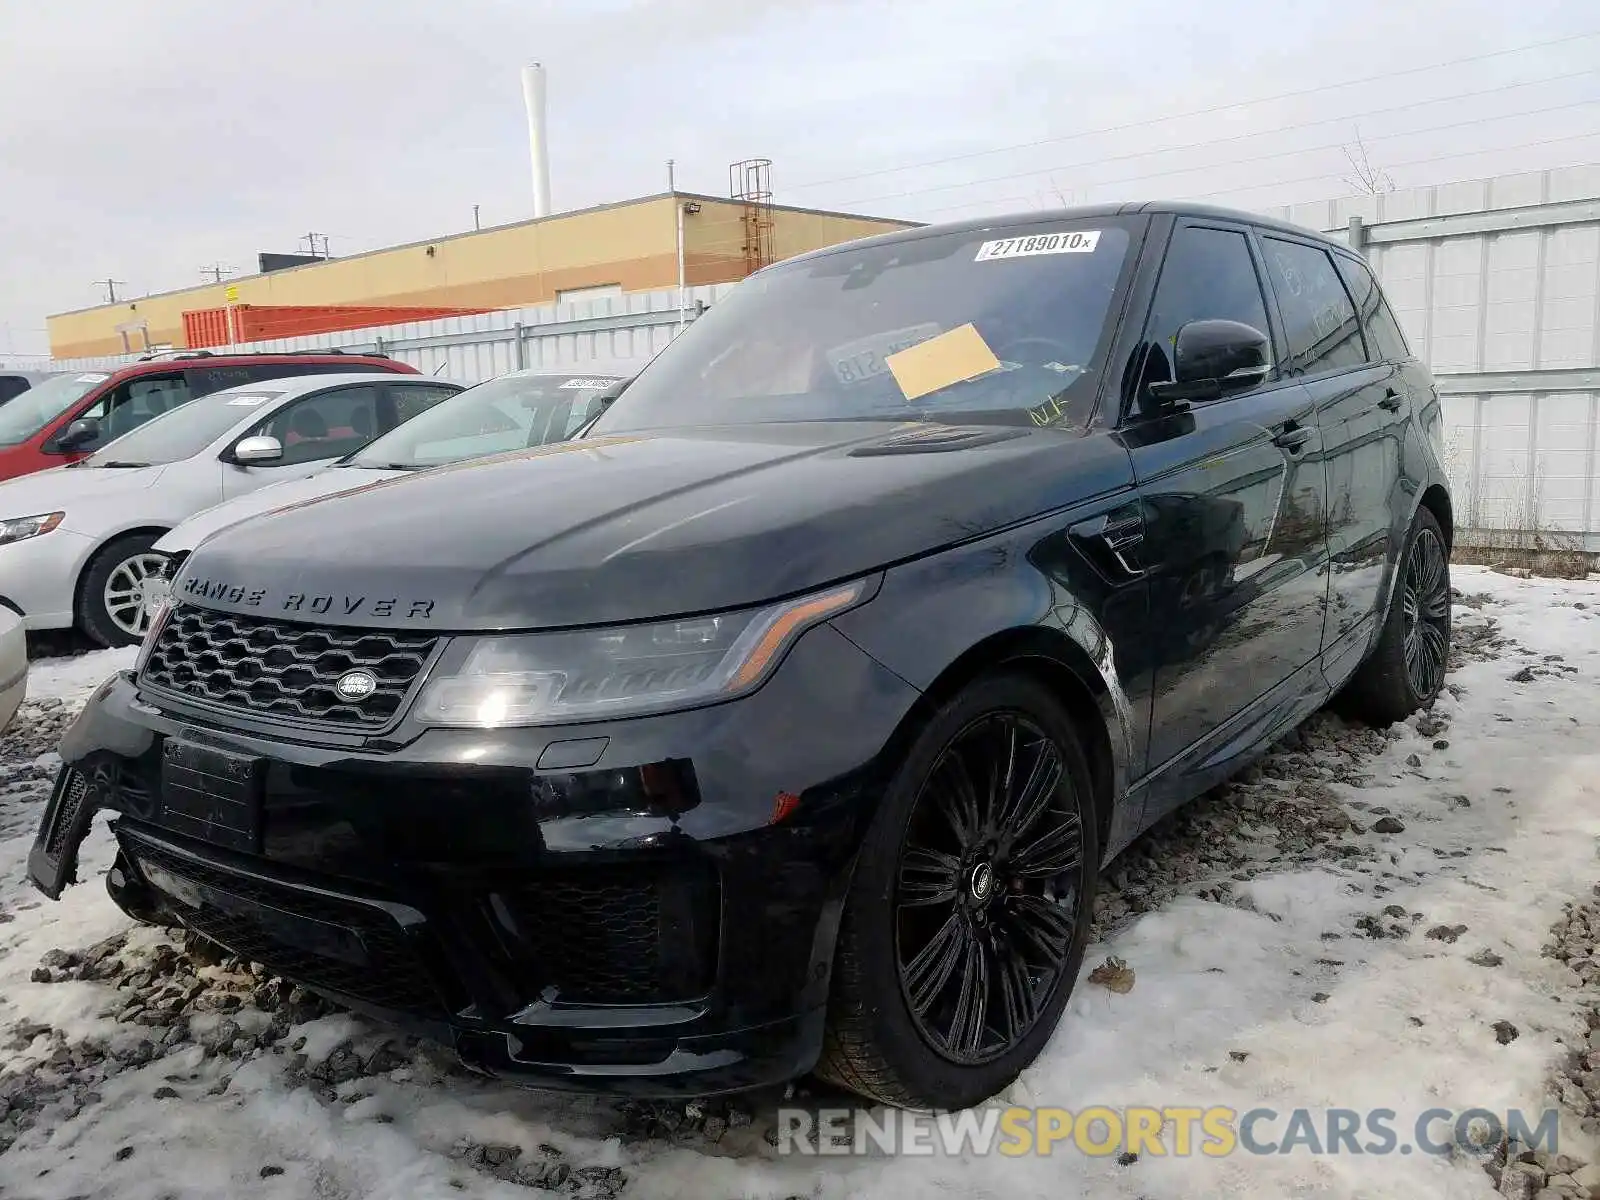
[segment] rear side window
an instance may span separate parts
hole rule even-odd
[[[0,405],[30,388],[30,383],[28,379],[18,376],[0,375]]]
[[[219,366],[191,369],[186,372],[191,389],[196,396],[205,395],[225,389],[259,381],[260,377],[247,366]]]
[[[460,392],[460,388],[423,384],[413,385],[395,384],[390,386],[390,393],[393,400],[395,412],[394,424],[401,424],[428,410],[441,401]]]
[[[1402,361],[1411,357],[1402,332],[1369,268],[1363,262],[1336,254],[1335,261],[1354,301],[1366,333],[1370,358],[1374,361]]]
[[[1174,233],[1160,276],[1145,337],[1145,360],[1138,384],[1140,392],[1151,384],[1172,380],[1172,358],[1179,329],[1187,323],[1200,320],[1222,319],[1242,322],[1268,335],[1269,325],[1263,292],[1246,236],[1241,232],[1185,225]]]
[[[1314,374],[1347,369],[1365,364],[1366,353],[1354,307],[1325,249],[1271,237],[1261,238],[1270,278],[1278,299],[1288,343],[1288,360],[1282,365],[1286,371]]]

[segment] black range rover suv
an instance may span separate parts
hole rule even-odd
[[[1130,203],[902,232],[788,260],[754,275],[672,343],[576,441],[410,476],[230,527],[193,551],[133,670],[108,679],[61,742],[62,769],[28,867],[38,886],[58,897],[96,810],[116,812],[111,894],[135,918],[180,923],[335,999],[449,1039],[468,1062],[543,1085],[662,1094],[735,1090],[812,1070],[885,1102],[958,1109],[1000,1090],[1046,1045],[1080,971],[1098,871],[1144,827],[1245,764],[1331,697],[1382,723],[1433,702],[1449,645],[1451,505],[1440,459],[1440,402],[1361,258],[1321,236],[1238,212]]]

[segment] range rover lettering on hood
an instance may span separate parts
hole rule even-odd
[[[318,594],[290,591],[275,594],[264,588],[248,587],[221,580],[188,578],[178,590],[180,596],[220,602],[239,608],[260,610],[265,615],[323,615],[336,614],[346,617],[364,615],[380,618],[401,618],[409,620],[428,620],[434,615],[436,600],[405,597],[338,594]]]

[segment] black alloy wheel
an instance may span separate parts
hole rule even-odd
[[[955,1064],[978,1065],[999,1058],[1030,1032],[1068,963],[1084,891],[1082,825],[1074,803],[1063,795],[1064,758],[1058,746],[1024,713],[991,713],[972,722],[943,749],[916,803],[901,856],[895,895],[896,961],[902,993],[917,1030],[934,1050]]]
[[[1451,639],[1452,597],[1449,570],[1449,544],[1437,517],[1426,507],[1417,512],[1397,557],[1393,589],[1377,639],[1370,653],[1335,700],[1335,707],[1347,715],[1382,726],[1405,719],[1419,709],[1430,707],[1443,689],[1448,668]]]
[[[917,731],[900,758],[860,847],[845,901],[831,972],[827,1030],[817,1074],[878,1103],[948,1112],[973,1106],[1005,1089],[1044,1049],[1069,999],[1086,949],[1099,864],[1099,830],[1092,778],[1076,721],[1045,682],[1014,668],[978,678],[942,703]]]
[[[1418,531],[1408,554],[1401,598],[1403,643],[1406,670],[1413,692],[1425,701],[1436,696],[1442,686],[1448,660],[1451,597],[1446,555],[1441,539],[1433,529],[1425,527]]]

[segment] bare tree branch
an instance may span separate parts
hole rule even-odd
[[[1372,164],[1357,127],[1355,131],[1354,147],[1345,146],[1343,152],[1354,173],[1354,177],[1344,176],[1344,183],[1354,191],[1372,195],[1395,192],[1396,186],[1388,172]]]

